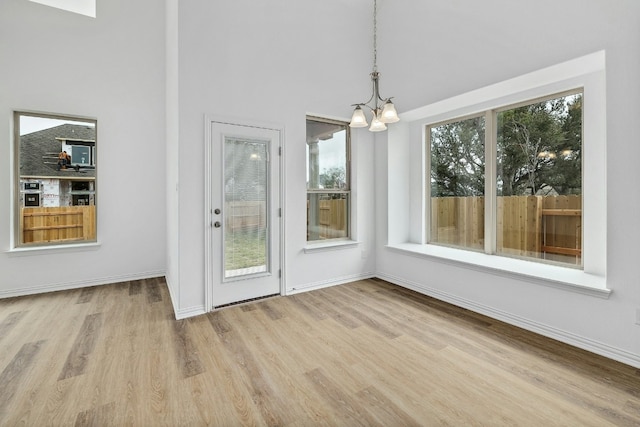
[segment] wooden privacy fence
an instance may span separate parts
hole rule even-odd
[[[346,237],[348,232],[347,205],[347,198],[342,198],[338,199],[318,199],[316,203],[312,203],[307,199],[307,239],[312,238],[312,240],[320,239],[321,240]]]
[[[86,206],[50,207],[25,207],[21,209],[20,224],[20,235],[21,243],[37,243],[71,241],[90,241],[96,239],[96,213],[95,206]]]
[[[347,233],[347,226],[346,215],[347,211],[346,206],[347,199],[331,199],[327,200],[319,200],[319,212],[320,238],[323,239],[346,237]]]
[[[478,249],[484,248],[484,197],[441,197],[431,199],[432,206],[431,210],[430,233],[430,240],[439,243]]]
[[[580,261],[582,244],[582,198],[578,194],[569,196],[506,196],[497,198],[497,252],[514,255],[532,257],[544,257],[566,262],[566,256],[575,257],[576,262]],[[484,248],[484,197],[441,197],[432,199],[431,220],[431,241],[444,244],[480,249]]]
[[[248,230],[253,230],[257,228],[264,228],[266,225],[266,201],[230,201],[225,204],[226,213],[225,217],[227,230],[235,231]],[[320,199],[317,204],[318,214],[318,235],[320,239],[325,239],[345,237],[347,234],[347,199]],[[309,218],[309,213],[310,205],[307,201],[307,218]]]
[[[227,201],[225,205],[226,212],[225,217],[227,230],[235,231],[246,230],[252,230],[265,228],[266,224],[266,201]]]

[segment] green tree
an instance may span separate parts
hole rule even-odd
[[[581,194],[582,180],[582,96],[577,96],[567,102],[567,112],[563,119],[562,125],[563,139],[561,143],[555,148],[557,153],[555,161],[546,178],[549,185],[553,187],[557,193],[562,195],[575,194]]]
[[[580,194],[582,185],[581,181],[582,111],[582,94],[575,94],[522,106],[499,112],[497,116],[497,176],[498,194],[503,196],[534,194]],[[485,164],[485,130],[484,115],[472,118],[430,127],[431,161],[431,197],[462,196],[484,196]]]
[[[320,186],[325,189],[342,189],[346,187],[346,172],[344,167],[333,167],[323,170],[319,177]]]
[[[479,196],[484,194],[484,179],[485,163],[484,156],[485,130],[484,117],[476,117],[469,119],[445,124],[431,128],[431,193],[432,197],[455,196]]]
[[[581,168],[580,153],[582,128],[581,111],[581,95],[572,95],[516,108],[498,113],[497,117],[498,121],[498,187],[500,194],[505,196],[554,192],[560,194],[569,194],[579,192],[581,187]]]

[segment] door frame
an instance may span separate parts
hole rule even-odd
[[[210,260],[212,256],[214,240],[212,233],[213,229],[214,215],[212,179],[214,171],[212,166],[214,153],[211,128],[213,124],[221,124],[277,131],[280,135],[276,145],[276,150],[278,154],[278,164],[277,168],[279,177],[278,190],[280,202],[279,230],[279,255],[280,264],[277,268],[280,272],[280,295],[285,295],[285,243],[285,209],[283,209],[285,197],[284,184],[285,174],[284,125],[276,123],[223,117],[212,115],[204,115],[204,167],[205,173],[204,192],[205,210],[204,214],[205,244],[204,252],[205,258],[204,266],[205,270],[205,304],[207,312],[215,310],[213,290],[215,278],[212,264]],[[274,163],[272,159],[272,168]]]

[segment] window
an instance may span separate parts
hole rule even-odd
[[[53,7],[71,12],[80,14],[95,18],[96,16],[96,0],[30,0],[33,2],[42,4],[48,6]]]
[[[562,265],[582,266],[582,91],[577,90],[511,106],[485,111],[480,114],[431,125],[426,127],[430,195],[427,221],[429,225],[427,239],[430,243]]]
[[[430,138],[430,171],[431,215],[430,219],[431,229],[429,242],[445,245],[457,246],[470,249],[483,250],[484,246],[485,146],[485,116],[477,116],[427,127]]]
[[[15,227],[14,242],[16,247],[27,247],[96,241],[96,120],[73,117],[16,112],[14,116],[15,142]]]
[[[348,123],[314,117],[308,117],[306,123],[307,144],[306,148],[307,162],[307,241],[317,241],[329,239],[346,239],[350,237],[350,181],[349,160],[350,136]]]
[[[94,160],[92,152],[94,147],[90,145],[71,145],[68,146],[71,157],[74,163],[78,165],[85,166],[90,166],[94,164],[93,161]]]

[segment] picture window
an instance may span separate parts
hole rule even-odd
[[[83,242],[95,242],[97,234],[96,225],[96,164],[97,120],[66,116],[17,112],[14,115],[15,143],[15,247],[53,245]]]

